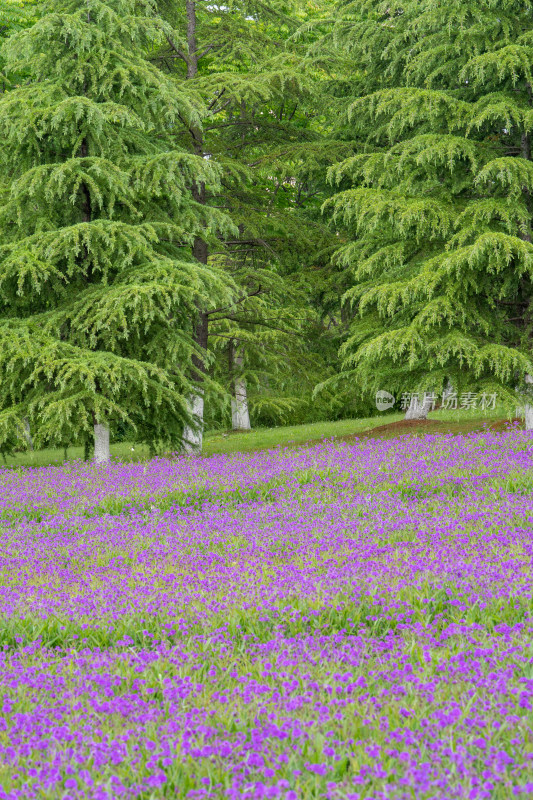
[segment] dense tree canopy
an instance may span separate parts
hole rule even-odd
[[[338,41],[352,56],[362,74],[346,115],[358,141],[359,152],[330,169],[331,180],[341,189],[328,203],[334,223],[346,232],[347,240],[337,252],[336,261],[351,274],[352,285],[343,298],[356,311],[350,333],[342,349],[345,368],[363,389],[415,387],[440,391],[445,382],[509,394],[531,369],[531,316],[533,249],[531,242],[531,134],[532,108],[531,67],[533,27],[530,4],[511,2],[408,2],[400,3],[363,2],[346,6],[338,22]]]
[[[24,415],[32,420],[38,441],[66,440],[73,435],[86,435],[93,426],[128,423],[155,439],[178,437],[187,415],[182,395],[188,383],[187,366],[193,353],[192,327],[197,303],[213,306],[228,301],[227,279],[215,267],[193,263],[190,251],[194,239],[233,229],[224,213],[197,202],[190,189],[198,181],[217,188],[221,171],[215,164],[176,145],[175,127],[200,124],[201,103],[151,66],[142,53],[161,37],[161,21],[156,18],[149,3],[68,0],[57,3],[31,28],[13,35],[3,47],[8,71],[29,70],[30,79],[0,99],[0,123],[4,177],[0,215],[2,242],[0,253],[0,377],[1,429],[7,434]]]
[[[182,144],[215,160],[223,168],[220,192],[203,194],[204,203],[227,210],[239,231],[214,249],[196,248],[199,260],[211,259],[222,265],[239,288],[234,304],[204,313],[203,343],[215,356],[211,373],[218,381],[208,387],[207,419],[213,423],[227,404],[227,395],[221,389],[248,384],[248,402],[255,417],[279,419],[302,410],[313,389],[290,386],[296,364],[304,360],[309,368],[307,349],[308,333],[317,323],[317,311],[308,300],[315,287],[304,276],[315,267],[334,238],[320,215],[321,193],[317,177],[324,183],[325,165],[317,169],[317,154],[322,154],[326,146],[323,107],[317,104],[317,84],[324,76],[307,58],[310,36],[295,37],[303,20],[317,11],[298,0],[268,4],[243,2],[215,5],[191,1],[160,3],[161,13],[176,31],[153,58],[163,71],[179,80],[188,80],[204,101],[207,111],[201,131],[191,130]]]

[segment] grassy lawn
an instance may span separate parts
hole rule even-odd
[[[329,422],[320,422],[302,425],[256,429],[247,433],[233,433],[215,432],[206,436],[203,451],[206,455],[221,453],[243,452],[273,448],[277,446],[296,445],[332,437],[340,438],[364,432],[387,422],[395,422],[403,419],[403,413],[370,418],[352,419]]]
[[[245,433],[215,431],[207,432],[204,438],[203,455],[209,455],[251,451],[316,442],[328,438],[348,438],[381,428],[376,433],[380,438],[397,436],[403,433],[419,434],[444,432],[463,433],[479,429],[495,420],[506,418],[506,411],[498,408],[481,414],[480,410],[433,411],[428,419],[436,424],[426,426],[417,431],[406,427],[395,427],[385,430],[383,426],[398,424],[404,419],[404,413],[395,413],[366,418],[319,422],[301,425],[261,428]],[[63,448],[51,448],[33,452],[27,451],[6,458],[5,465],[11,467],[44,466],[64,463],[65,457]],[[112,457],[118,461],[140,461],[148,458],[148,447],[130,442],[122,442],[111,445]],[[67,461],[80,460],[84,457],[82,447],[69,447],[67,453]]]

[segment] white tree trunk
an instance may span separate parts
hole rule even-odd
[[[186,454],[200,455],[202,449],[203,435],[204,405],[204,397],[203,393],[200,389],[189,397],[188,402],[189,412],[196,424],[194,426],[186,425],[183,432],[182,452]]]
[[[94,424],[94,461],[98,464],[110,462],[110,430],[108,426],[104,424]]]
[[[533,405],[526,401],[524,406],[525,426],[526,430],[533,430]],[[525,383],[530,387],[533,382],[533,376],[526,374],[525,379]]]
[[[232,430],[238,430],[248,431],[251,429],[247,398],[247,389],[246,380],[241,377],[237,377],[234,382],[235,396],[231,401],[232,417]],[[243,358],[242,354],[238,354],[234,348],[233,355],[233,364],[240,368],[243,363]]]
[[[415,393],[411,399],[409,407],[406,412],[405,416],[405,420],[425,420],[431,408],[431,400],[427,400],[420,403],[417,395]]]
[[[451,381],[448,379],[445,387],[442,394],[442,405],[446,404],[445,403],[448,399],[454,392],[453,386]]]
[[[235,380],[235,398],[232,398],[231,404],[232,410],[232,430],[250,431],[251,427],[247,399],[247,388],[245,380]]]

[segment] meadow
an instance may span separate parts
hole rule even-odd
[[[468,434],[323,442],[300,448],[111,464],[104,468],[78,462],[22,470],[0,469],[0,686],[0,798],[144,798],[250,798],[376,800],[531,797],[533,793],[533,438],[519,429],[497,434],[488,430]]]

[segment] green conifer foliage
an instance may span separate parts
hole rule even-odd
[[[15,32],[29,25],[34,19],[34,15],[36,11],[36,0],[0,0],[0,38],[3,39]]]
[[[346,240],[336,254],[337,262],[350,276],[352,285],[343,297],[355,312],[350,332],[342,350],[346,373],[360,389],[441,389],[448,377],[456,387],[471,385],[511,398],[515,387],[531,369],[533,247],[532,243],[533,181],[531,134],[533,127],[533,5],[509,0],[435,3],[412,0],[393,4],[372,1],[342,6],[336,40],[353,58],[371,91],[349,103],[348,118],[360,152],[331,169],[330,177],[339,190],[326,206]]]
[[[0,437],[5,442],[23,418],[30,418],[36,443],[64,443],[89,436],[95,424],[136,426],[142,437],[176,442],[188,417],[184,397],[190,391],[189,366],[195,350],[193,335],[195,309],[228,302],[227,280],[216,268],[193,261],[190,250],[194,239],[232,230],[224,213],[196,202],[190,188],[200,182],[216,192],[220,176],[211,162],[176,145],[176,129],[200,126],[201,106],[193,96],[146,61],[145,52],[158,46],[165,29],[148,0],[56,0],[30,29],[13,34],[2,47],[8,72],[30,71],[29,80],[0,99],[0,128],[3,181],[0,200]]]
[[[316,256],[336,239],[326,227],[320,213],[325,175],[324,111],[321,104],[317,108],[315,88],[321,72],[306,56],[310,36],[296,36],[299,26],[319,13],[316,6],[303,0],[279,0],[266,4],[252,0],[232,0],[221,5],[189,0],[159,0],[161,15],[175,30],[160,50],[151,56],[164,72],[193,85],[202,97],[207,111],[201,135],[192,129],[188,140],[182,140],[191,150],[209,154],[222,168],[221,190],[202,193],[204,204],[227,209],[239,231],[210,250],[196,248],[197,258],[220,262],[238,288],[233,303],[201,314],[205,324],[198,330],[213,359],[206,397],[206,424],[220,424],[229,417],[229,394],[233,394],[235,382],[247,381],[252,418],[285,420],[303,402],[301,385],[288,389],[287,380],[301,365],[305,328],[315,322],[316,314],[309,301],[311,287],[301,278],[304,270],[316,280]]]

